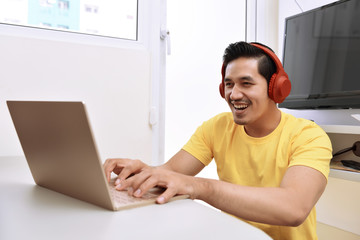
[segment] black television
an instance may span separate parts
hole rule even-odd
[[[286,18],[285,25],[283,63],[285,70],[289,76],[292,86],[291,93],[279,107],[293,109],[343,109],[360,108],[360,0],[343,0],[328,5],[293,16]]]

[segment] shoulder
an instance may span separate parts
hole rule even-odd
[[[297,165],[307,166],[317,170],[323,174],[327,179],[329,172],[329,163],[332,157],[332,145],[330,140],[328,136],[324,130],[318,125],[314,122],[301,118],[297,118],[289,114],[285,114],[284,117],[286,120],[283,128],[286,133],[283,141],[290,143],[287,145],[290,152],[289,161],[289,167]]]
[[[287,128],[291,128],[296,131],[296,130],[300,131],[306,129],[312,129],[317,130],[321,132],[325,133],[320,126],[318,126],[315,122],[302,118],[298,118],[290,114],[282,112],[282,116],[284,119],[284,127]]]
[[[314,122],[303,118],[298,118],[290,114],[282,112],[282,117],[284,118],[284,122],[283,131],[291,136],[291,138],[302,139],[305,141],[308,140],[321,139],[327,143],[325,144],[330,144],[330,141],[325,131],[318,125]]]

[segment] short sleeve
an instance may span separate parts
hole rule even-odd
[[[188,142],[184,145],[182,149],[186,151],[203,163],[204,165],[208,165],[212,160],[213,158],[212,143],[212,138],[211,136],[213,132],[213,122],[214,121],[210,120],[205,122],[200,126],[199,126],[195,132],[191,137]]]
[[[327,178],[329,174],[330,168],[330,161],[332,157],[332,149],[331,142],[329,138],[325,132],[317,125],[313,124],[308,126],[304,128],[292,145],[292,154],[290,158],[289,166],[301,165],[310,167],[319,171]]]

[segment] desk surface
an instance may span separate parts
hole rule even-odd
[[[266,234],[250,225],[228,215],[191,200],[180,200],[161,205],[153,205],[115,212],[110,211],[35,185],[25,159],[21,157],[0,157],[0,239],[4,240],[31,239],[119,239],[212,239],[270,239]]]

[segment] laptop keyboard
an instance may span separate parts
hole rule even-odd
[[[154,203],[156,202],[156,198],[163,192],[163,190],[159,188],[154,188],[149,191],[142,196],[141,198],[137,198],[132,196],[129,196],[127,191],[126,190],[120,191],[116,190],[113,182],[112,180],[109,184],[109,189],[111,197],[113,200],[116,208],[120,208],[128,206],[131,207],[131,205],[138,205]]]

